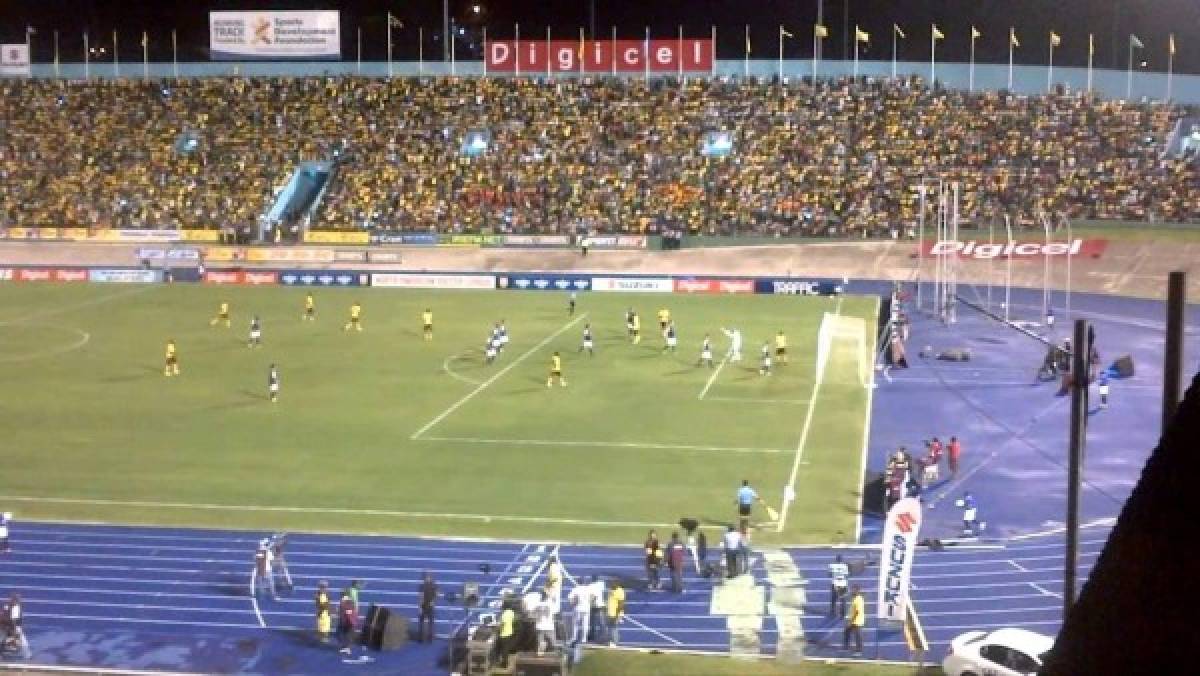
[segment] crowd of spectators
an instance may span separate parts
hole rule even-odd
[[[917,79],[802,81],[727,79],[652,80],[626,79],[397,78],[387,79],[313,77],[105,81],[10,80],[0,84],[0,226],[241,227],[256,222],[301,161],[340,159],[311,226],[318,228],[497,233],[678,232],[713,234],[910,236],[918,218],[921,179],[933,176],[962,183],[961,215],[969,224],[1008,215],[1018,224],[1033,225],[1039,212],[1079,219],[1200,221],[1200,173],[1195,162],[1163,157],[1164,144],[1184,110],[1170,106],[1102,100],[1064,91],[1032,98],[993,91],[969,93],[928,88]],[[701,141],[711,131],[732,131],[734,147],[729,157],[705,157]],[[462,140],[471,130],[491,135],[488,149],[474,158],[463,153]],[[197,139],[193,150],[180,150],[183,135]]]

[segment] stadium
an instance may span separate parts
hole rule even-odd
[[[1178,0],[1145,11],[1082,0],[971,3],[967,9],[920,1],[765,4],[752,18],[736,3],[580,3],[551,9],[531,2],[162,3],[144,8],[90,0],[0,8],[0,631],[0,671],[17,673],[174,674],[1051,674],[1166,673],[1184,662],[1195,564],[1187,511],[1200,393],[1186,381],[1200,364],[1200,151],[1200,7]]]

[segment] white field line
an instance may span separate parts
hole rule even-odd
[[[77,334],[78,338],[73,342],[69,344],[21,354],[7,355],[0,355],[0,362],[23,362],[45,357],[68,353],[81,348],[90,341],[90,333],[77,328],[54,324],[36,324],[26,324],[32,326],[42,326],[48,328],[61,330],[65,332]],[[0,326],[9,325],[9,323],[5,323]]]
[[[1009,541],[1021,541],[1058,534],[1067,532],[1065,525],[1037,532],[1019,535],[1008,538]],[[1088,522],[1080,525],[1081,530],[1090,528],[1105,527],[1109,527],[1115,525],[1116,521],[1116,517],[1105,517]],[[1107,537],[1105,540],[1096,542],[1107,543]],[[1059,545],[1045,545],[1057,547]]]
[[[868,456],[873,402],[873,396],[875,388],[875,375],[874,362],[877,349],[877,343],[876,330],[868,331],[870,335],[870,349],[868,353],[871,357],[871,362],[868,369],[867,398],[865,405],[862,439],[862,445],[857,475],[861,484],[865,477],[865,471],[868,460]],[[858,542],[861,538],[862,532],[862,502],[863,498],[860,494],[859,504],[855,510],[855,520],[854,541]],[[881,300],[876,296],[873,315],[878,317]]]
[[[251,584],[250,593],[252,606],[260,627],[266,628],[266,624],[264,620],[257,601],[257,565],[252,569],[251,578]]]
[[[568,322],[534,346],[516,358],[508,365],[480,384],[473,390],[450,406],[437,416],[410,436],[410,440],[416,440],[511,370],[528,358],[545,347],[553,340],[587,317],[587,312]]]
[[[499,439],[464,437],[452,437],[424,436],[418,441],[523,446],[555,446],[570,447],[652,449],[715,452],[772,454],[787,453],[787,449],[777,449],[746,447],[731,447],[673,444],[664,444],[649,442],[627,442],[525,439]]]
[[[0,319],[0,325],[8,325],[22,323],[37,319],[60,315],[74,310],[101,304],[129,296],[144,293],[157,287],[154,283],[132,289],[125,290],[67,305],[56,305],[44,310],[9,319]]]
[[[792,500],[788,500],[788,496],[793,495],[806,444],[810,431],[821,384],[823,379],[823,374],[816,373],[814,379],[808,405],[799,440],[795,451],[795,455],[788,482],[785,486],[777,532],[783,533]],[[840,315],[843,298],[839,297],[835,309],[834,316]],[[818,363],[815,368],[821,368]]]
[[[2,501],[34,503],[68,504],[159,509],[187,509],[226,512],[266,512],[312,514],[330,514],[475,521],[485,523],[496,521],[526,523],[625,528],[631,527],[646,528],[662,528],[662,523],[576,519],[572,518],[508,515],[491,515],[425,512],[373,509],[360,509],[271,505],[230,505],[226,504],[117,500],[82,498],[42,497],[5,495],[0,497]]]
[[[810,402],[806,399],[783,399],[761,398],[737,397],[712,396],[705,399],[707,401],[715,401],[754,404],[773,404],[802,405]]]
[[[450,376],[462,382],[472,385],[479,385],[483,382],[460,374],[450,367],[451,363],[465,358],[469,351],[449,356],[443,362],[442,368]]]
[[[720,372],[729,360],[729,353],[727,352],[718,365],[713,371],[706,383],[698,395],[697,399],[703,400],[711,387],[714,383],[719,375]]]

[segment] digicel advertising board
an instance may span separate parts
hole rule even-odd
[[[581,41],[575,40],[491,40],[485,43],[486,68],[489,73],[526,73],[530,74],[561,73],[639,73],[648,70],[653,73],[688,72],[710,72],[713,66],[714,51],[711,39],[600,40]]]

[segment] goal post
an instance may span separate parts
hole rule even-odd
[[[818,332],[815,382],[819,385],[829,384],[870,386],[872,381],[874,356],[868,344],[868,328],[866,320],[860,317],[847,316],[826,312],[823,317]]]

